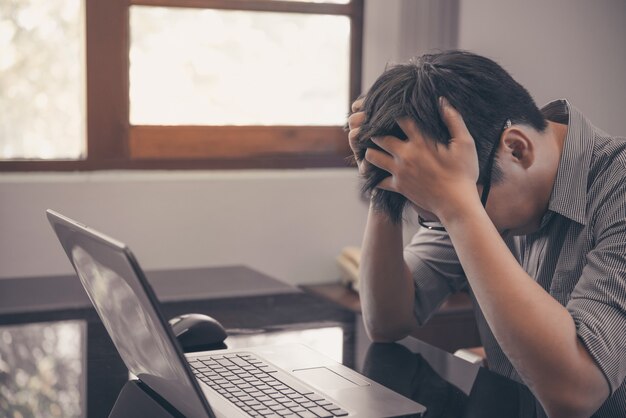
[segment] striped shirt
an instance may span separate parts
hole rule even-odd
[[[506,238],[507,245],[524,270],[554,298],[568,310],[575,322],[578,336],[605,376],[610,386],[611,395],[593,417],[598,418],[626,417],[626,138],[612,137],[593,126],[576,108],[563,100],[550,103],[541,110],[549,120],[567,124],[568,130],[547,212],[544,216],[539,230],[529,235]],[[449,294],[463,290],[471,291],[447,233],[421,228],[405,250],[404,257],[412,273],[415,284],[415,314],[420,324],[424,323]],[[522,383],[515,369],[498,344],[474,298],[475,313],[482,342],[486,351],[490,369]]]

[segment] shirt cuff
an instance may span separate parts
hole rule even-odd
[[[575,322],[578,336],[608,381],[612,394],[620,387],[626,377],[626,339],[625,335],[626,329],[626,314],[619,309],[595,300],[583,298],[570,299],[567,308]]]

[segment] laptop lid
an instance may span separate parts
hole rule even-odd
[[[53,228],[90,299],[129,371],[187,417],[215,417],[189,367],[170,327],[161,314],[156,296],[129,248],[124,244],[51,210],[46,210],[47,216]]]

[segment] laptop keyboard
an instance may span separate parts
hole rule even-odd
[[[266,362],[248,353],[194,357],[189,362],[196,377],[251,416],[261,418],[320,418],[343,417],[349,413],[317,393],[294,381],[277,378],[278,370]]]

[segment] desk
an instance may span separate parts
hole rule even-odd
[[[164,316],[169,317],[189,312],[207,313],[220,320],[230,333],[226,344],[233,348],[255,345],[297,342],[306,344],[381,383],[427,406],[431,412],[428,417],[534,417],[539,409],[528,388],[457,358],[442,350],[411,337],[396,344],[373,344],[367,339],[359,314],[315,295],[282,283],[242,266],[233,267],[148,272],[147,275],[163,305]],[[24,417],[60,416],[70,418],[99,418],[108,416],[121,390],[128,383],[128,373],[101,323],[72,276],[25,279],[29,283],[7,280],[0,281],[0,416],[13,416],[17,410]]]
[[[411,335],[416,338],[452,353],[459,349],[480,346],[481,342],[474,314],[472,302],[468,294],[461,292],[450,296],[437,310],[432,316],[427,323],[415,331]],[[356,292],[339,283],[323,284],[302,286],[305,290],[342,306],[357,313],[361,312],[360,298]]]

